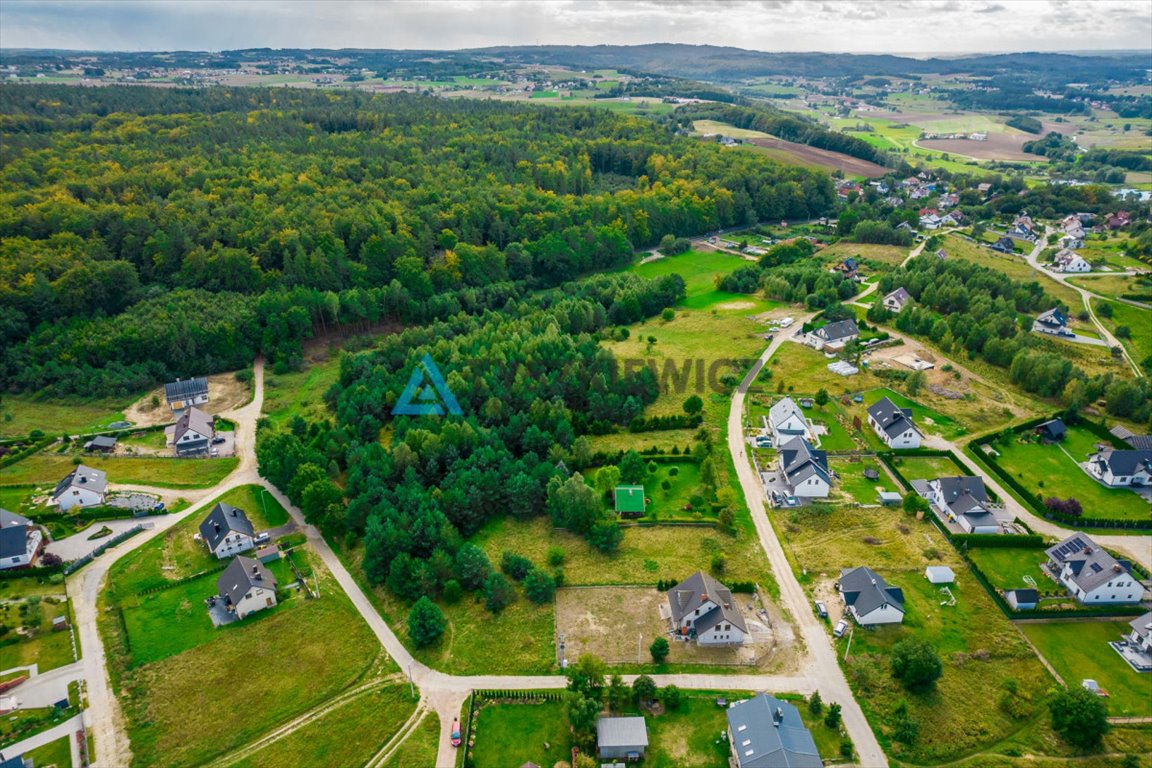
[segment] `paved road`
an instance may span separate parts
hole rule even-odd
[[[86,556],[106,542],[108,538],[122,533],[138,525],[145,524],[156,518],[150,517],[96,521],[84,530],[66,538],[51,542],[46,546],[45,551],[59,556],[65,561],[76,560]],[[88,538],[106,526],[113,532],[107,536],[94,539]]]

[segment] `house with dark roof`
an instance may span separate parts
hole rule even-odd
[[[99,506],[104,504],[107,487],[106,473],[80,464],[57,484],[51,495],[52,502],[59,506],[61,511],[66,511],[74,507],[82,507]]]
[[[84,443],[84,450],[88,452],[113,453],[118,442],[116,437],[107,435],[99,435]]]
[[[1111,434],[1127,444],[1130,447],[1136,449],[1152,449],[1152,436],[1136,434],[1126,427],[1118,425],[1109,430]]]
[[[1034,430],[1043,442],[1059,442],[1065,438],[1067,431],[1066,424],[1059,418],[1055,418],[1037,425]]]
[[[870,568],[862,566],[849,569],[842,569],[837,587],[844,601],[847,611],[860,626],[869,626],[878,624],[901,623],[904,616],[904,597],[901,589],[888,586],[883,578]]]
[[[728,739],[731,751],[730,764],[736,768],[822,768],[823,763],[811,734],[805,726],[795,706],[764,693],[760,693],[750,699],[734,703],[727,709]]]
[[[822,349],[826,348],[833,351],[837,351],[844,348],[849,342],[859,337],[859,330],[855,320],[847,319],[829,323],[817,329],[810,334],[809,342],[815,349]]]
[[[252,549],[255,545],[255,533],[253,525],[244,511],[225,503],[221,502],[216,504],[199,526],[199,533],[211,553],[221,560]]]
[[[867,409],[868,421],[876,433],[890,449],[914,449],[920,447],[923,435],[913,423],[911,409],[898,408],[888,397],[884,397]]]
[[[912,295],[902,286],[887,294],[883,299],[883,306],[888,310],[894,313],[899,313],[908,303],[912,301]]]
[[[214,423],[214,417],[195,407],[189,407],[181,415],[175,425],[166,429],[168,444],[173,446],[178,456],[186,456],[207,453],[216,433]]]
[[[1034,320],[1032,330],[1036,332],[1060,336],[1067,336],[1074,335],[1067,329],[1067,316],[1057,307],[1042,313]]]
[[[1152,450],[1144,449],[1131,449],[1123,450],[1111,448],[1105,448],[1090,456],[1084,465],[1090,474],[1102,483],[1110,487],[1141,486],[1152,484]]]
[[[277,605],[276,591],[277,583],[275,578],[259,561],[243,556],[238,556],[230,563],[217,580],[217,588],[225,609],[241,620],[255,612]]]
[[[4,509],[0,509],[0,570],[25,567],[32,565],[44,545],[43,535],[38,527],[29,519]]]
[[[828,467],[826,451],[814,449],[804,438],[795,437],[778,447],[779,453],[778,461],[780,471],[795,496],[802,498],[826,498],[830,491],[832,478]]]
[[[168,403],[174,412],[179,412],[194,405],[201,405],[208,402],[208,379],[203,377],[180,379],[165,384],[165,395]]]
[[[956,523],[964,533],[995,534],[1001,533],[1002,529],[999,522],[990,509],[990,503],[982,478],[974,476],[957,476],[932,479],[922,486],[919,481],[914,481],[913,485],[919,492],[923,486],[922,494],[948,521]]]
[[[667,592],[672,630],[682,636],[695,638],[698,645],[740,645],[748,633],[747,624],[730,590],[708,574],[699,571]]]
[[[597,722],[597,756],[602,759],[622,759],[628,761],[638,761],[643,758],[648,744],[648,736],[644,716],[630,716],[628,717],[601,717]]]
[[[621,485],[614,488],[614,502],[615,510],[622,518],[640,518],[645,514],[646,507],[645,488],[641,485]]]
[[[1007,236],[1001,236],[996,242],[989,246],[993,250],[1008,254],[1014,253],[1015,244],[1012,238]]]
[[[1082,604],[1133,604],[1141,601],[1145,588],[1131,575],[1129,563],[1119,561],[1097,545],[1087,536],[1081,533],[1075,533],[1056,545],[1046,550],[1048,571]]]

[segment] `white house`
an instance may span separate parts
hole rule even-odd
[[[1077,253],[1065,247],[1054,256],[1053,263],[1056,271],[1068,273],[1080,273],[1092,271],[1091,265]]]
[[[894,313],[899,313],[908,303],[912,301],[912,296],[904,287],[900,287],[888,294],[883,299],[883,306],[888,310]]]
[[[1067,336],[1074,335],[1067,329],[1067,319],[1063,312],[1057,307],[1042,313],[1034,320],[1032,330],[1036,332],[1049,334],[1059,336]]]
[[[1130,566],[1117,560],[1098,546],[1087,535],[1076,533],[1045,551],[1048,558],[1047,568],[1081,604],[1133,604],[1141,601],[1145,588],[1130,574]]]
[[[199,531],[210,552],[221,560],[255,548],[255,534],[253,525],[242,510],[222,502],[216,504],[210,513],[199,526]]]
[[[37,556],[44,541],[42,533],[30,519],[0,508],[0,570],[30,566]]]
[[[889,587],[881,576],[868,567],[860,567],[849,569],[842,569],[838,587],[848,612],[860,626],[867,626],[879,624],[901,623],[904,616],[904,595],[899,588]]]
[[[949,520],[956,522],[965,533],[990,534],[999,534],[1002,530],[999,522],[989,509],[989,500],[982,478],[973,476],[942,477],[929,481],[923,495],[931,503]]]
[[[1133,630],[1125,636],[1128,643],[1136,648],[1141,652],[1147,654],[1152,654],[1152,610],[1131,621],[1129,625]]]
[[[779,446],[796,437],[810,438],[810,432],[807,421],[800,407],[789,397],[785,397],[771,406],[767,419],[768,426],[772,433],[774,439],[772,444]]]
[[[890,449],[914,449],[920,447],[923,436],[911,420],[911,410],[898,408],[888,397],[884,397],[867,409],[869,424]]]
[[[276,605],[276,579],[259,561],[243,556],[238,556],[230,563],[217,580],[217,586],[220,598],[224,600],[225,608],[233,613],[241,620],[253,613]]]
[[[802,498],[824,498],[828,496],[831,486],[831,475],[828,468],[826,452],[814,449],[804,438],[794,438],[779,447],[779,467],[784,479],[790,487],[793,495]]]
[[[208,378],[199,377],[171,382],[165,384],[165,390],[166,400],[174,412],[180,412],[189,407],[203,404],[208,402]]]
[[[87,507],[104,505],[107,486],[106,473],[81,464],[57,484],[51,496],[53,502],[58,505],[61,511],[66,511],[74,507]]]
[[[1120,450],[1107,448],[1089,456],[1084,465],[1091,475],[1101,482],[1111,487],[1152,485],[1152,450],[1147,449],[1137,450]]]
[[[215,435],[214,417],[195,407],[189,407],[182,414],[174,426],[167,429],[169,444],[173,446],[177,455],[189,455],[207,452]]]
[[[673,632],[684,637],[695,637],[697,645],[740,645],[748,633],[746,622],[730,590],[708,574],[699,571],[667,593]]]
[[[809,336],[809,344],[818,350],[826,348],[833,351],[837,351],[844,348],[849,342],[859,337],[859,330],[855,320],[849,319],[830,323],[813,331]]]

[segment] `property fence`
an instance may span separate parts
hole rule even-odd
[[[219,573],[226,569],[229,564],[226,562],[222,562],[213,568],[206,569],[179,579],[153,584],[136,591],[134,595],[142,596],[166,591],[202,578],[211,575]]]

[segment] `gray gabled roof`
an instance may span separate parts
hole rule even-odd
[[[841,570],[840,589],[847,605],[855,607],[857,615],[864,616],[883,605],[891,605],[903,612],[904,596],[899,588],[889,587],[881,576],[868,567],[860,567]]]
[[[1131,448],[1138,449],[1152,449],[1152,436],[1146,435],[1138,435],[1122,425],[1117,425],[1110,430],[1111,434],[1128,444]]]
[[[168,402],[189,400],[196,396],[208,393],[208,379],[203,377],[199,377],[165,383],[165,394]]]
[[[1061,567],[1067,566],[1071,569],[1073,581],[1085,592],[1089,592],[1124,573],[1128,573],[1128,567],[1110,555],[1087,536],[1080,533],[1075,533],[1056,545],[1046,550],[1046,556]]]
[[[59,481],[52,494],[52,498],[56,498],[72,487],[87,489],[100,494],[104,493],[107,487],[106,472],[94,469],[83,464],[79,464],[68,476]]]
[[[23,526],[28,526],[33,524],[30,519],[18,514],[2,508],[0,508],[0,528],[16,527]]]
[[[885,296],[884,299],[885,304],[890,299],[900,303],[902,305],[912,298],[910,293],[903,287],[899,287]]]
[[[225,537],[233,533],[243,534],[250,537],[254,537],[254,527],[244,511],[225,503],[221,502],[215,505],[209,514],[202,522],[199,527],[200,534],[213,553]]]
[[[910,429],[921,434],[912,421],[910,409],[901,409],[886,396],[875,403],[867,409],[868,415],[877,421],[889,437],[895,437]]]
[[[668,598],[673,619],[678,625],[683,617],[698,609],[707,600],[720,606],[698,618],[694,623],[698,633],[707,630],[721,620],[725,620],[739,628],[742,632],[747,632],[747,626],[730,590],[714,578],[702,571],[699,571],[669,591]]]
[[[1142,470],[1152,472],[1152,450],[1128,450],[1106,449],[1093,456],[1090,460],[1096,461],[1109,469],[1114,475],[1123,476],[1133,475]]]
[[[789,397],[785,397],[771,406],[769,410],[768,420],[770,425],[774,428],[794,415],[798,417],[802,423],[806,422],[804,414],[794,400]]]
[[[14,526],[0,528],[0,558],[10,558],[25,555],[27,551],[27,539],[32,528],[28,526]]]
[[[1056,418],[1042,423],[1036,427],[1036,431],[1044,431],[1054,438],[1059,437],[1065,434],[1067,430],[1063,420]]]
[[[1152,635],[1152,610],[1140,616],[1129,622],[1129,624],[1138,635],[1145,638]]]
[[[1036,318],[1036,322],[1046,325],[1062,327],[1066,326],[1067,322],[1066,317],[1058,307],[1056,307],[1042,313]]]
[[[830,323],[814,331],[816,334],[827,341],[835,341],[852,336],[858,336],[859,330],[855,320],[849,319]]]
[[[983,507],[988,501],[986,489],[982,478],[974,476],[939,477],[936,481],[944,501],[957,514],[963,513],[975,507]]]
[[[1039,594],[1036,589],[1028,588],[1020,588],[1022,589],[1009,590],[1005,592],[1006,597],[1010,594],[1014,594],[1017,603],[1036,603],[1039,599]]]
[[[90,446],[93,448],[113,448],[117,443],[117,439],[115,436],[103,435],[98,435],[89,440],[85,447]]]
[[[648,737],[645,720],[642,716],[632,716],[628,717],[602,717],[597,722],[597,747],[625,748],[629,747],[644,748],[648,746]]]
[[[796,437],[779,447],[781,468],[789,482],[794,485],[816,474],[831,485],[831,479],[828,469],[826,451],[814,449],[804,438]]]
[[[732,748],[739,768],[822,768],[823,764],[811,734],[804,725],[795,706],[761,692],[751,699],[733,704],[727,711],[727,718],[732,741]]]
[[[178,442],[185,433],[191,430],[210,439],[214,432],[214,417],[195,407],[188,407],[176,422],[173,441]]]
[[[257,560],[240,555],[234,558],[217,580],[217,588],[220,595],[228,599],[232,605],[237,605],[252,588],[261,587],[266,589],[275,590],[277,585],[275,577]]]

